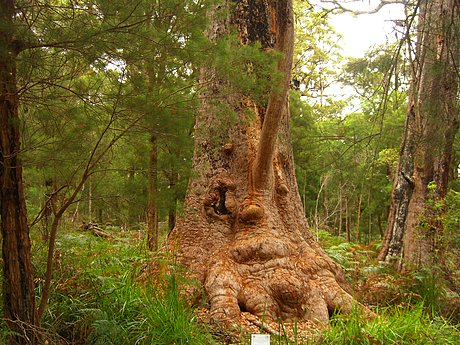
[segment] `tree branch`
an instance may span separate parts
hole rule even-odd
[[[253,168],[253,173],[252,180],[254,191],[259,192],[266,189],[270,174],[272,170],[272,163],[277,135],[281,121],[287,110],[288,104],[288,94],[290,83],[290,76],[292,65],[294,34],[294,26],[292,6],[292,0],[280,1],[281,12],[276,14],[279,17],[275,28],[277,33],[276,45],[275,49],[283,53],[284,57],[278,62],[278,72],[283,76],[279,84],[274,86],[270,92],[268,104],[265,115],[260,139],[256,157]],[[285,27],[279,27],[280,23]]]
[[[343,1],[335,0],[322,0],[321,3],[328,3],[333,5],[334,7],[330,10],[339,12],[344,13],[342,12],[347,12],[351,13],[355,15],[370,14],[374,14],[378,12],[385,6],[391,4],[401,4],[406,5],[408,0],[381,0],[373,9],[367,10],[354,10],[348,7],[343,5]],[[345,3],[352,3],[357,2],[357,0],[352,0]]]

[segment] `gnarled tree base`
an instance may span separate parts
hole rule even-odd
[[[243,234],[234,244],[224,248],[210,259],[205,278],[205,288],[211,303],[211,313],[214,318],[220,319],[233,318],[237,317],[240,311],[247,311],[255,315],[273,320],[280,318],[284,320],[293,318],[306,319],[327,323],[331,311],[339,308],[345,311],[350,311],[353,299],[339,284],[338,280],[343,282],[336,267],[320,253],[306,244],[300,245],[283,241],[272,234],[256,234],[257,240],[248,235]]]
[[[353,297],[348,293],[342,271],[319,247],[308,230],[297,186],[290,137],[289,90],[293,48],[293,13],[291,0],[266,0],[254,1],[242,0],[231,6],[232,14],[227,20],[211,11],[212,23],[209,29],[209,37],[214,39],[226,32],[230,32],[229,25],[235,27],[241,44],[259,43],[264,51],[276,50],[280,53],[276,71],[266,74],[282,76],[265,80],[268,94],[257,101],[237,91],[231,94],[225,81],[213,68],[203,69],[202,76],[207,85],[202,91],[202,106],[196,120],[195,145],[192,176],[185,201],[185,214],[171,234],[169,240],[172,247],[176,246],[179,261],[189,268],[203,284],[211,305],[212,318],[220,320],[235,318],[241,310],[273,320],[297,318],[327,322],[331,311],[337,309],[347,312],[352,309]],[[229,114],[222,113],[224,109],[230,109],[236,115],[235,124],[221,120]],[[239,73],[251,73],[251,61],[240,67]]]
[[[351,311],[354,302],[340,267],[330,259],[313,239],[306,226],[305,219],[295,197],[289,191],[295,181],[284,177],[282,185],[286,186],[281,194],[279,188],[274,188],[274,195],[259,196],[256,203],[251,203],[252,198],[238,197],[240,190],[230,177],[220,177],[203,180],[195,180],[190,184],[187,202],[188,206],[185,218],[181,219],[169,238],[170,245],[175,248],[178,261],[188,267],[197,279],[202,282],[211,308],[211,317],[216,320],[235,320],[241,311],[246,311],[268,320],[306,319],[326,324],[333,310],[340,310],[347,313]]]

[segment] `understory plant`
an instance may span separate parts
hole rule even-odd
[[[110,240],[97,238],[91,234],[72,230],[67,230],[59,237],[53,288],[49,306],[45,314],[43,326],[47,331],[46,338],[54,343],[98,345],[151,344],[159,345],[176,344],[214,344],[215,340],[203,324],[199,323],[192,308],[183,296],[182,292],[190,283],[181,278],[174,264],[158,254],[150,252],[138,242],[139,235],[134,232],[130,234],[112,231]],[[168,267],[167,271],[154,268],[162,265]]]
[[[345,345],[371,344],[426,345],[441,345],[458,344],[458,339],[460,339],[460,330],[458,326],[453,325],[446,320],[440,317],[431,318],[422,302],[414,306],[394,307],[389,307],[378,312],[378,316],[371,320],[366,319],[356,310],[349,315],[338,315],[334,316],[331,322],[331,326],[324,332],[320,336],[313,344],[325,344],[332,345],[336,344]]]

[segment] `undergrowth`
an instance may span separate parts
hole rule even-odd
[[[432,317],[427,313],[423,303],[419,303],[412,307],[393,307],[384,309],[379,312],[377,317],[371,320],[367,320],[357,311],[353,311],[351,315],[342,316],[342,315],[335,316],[331,321],[331,326],[317,338],[313,344],[325,344],[332,345],[336,344],[345,345],[372,344],[425,345],[433,345],[437,344],[441,345],[458,344],[460,337],[460,331],[458,327],[451,324],[441,317]]]
[[[54,287],[44,319],[44,327],[53,335],[55,343],[99,345],[112,344],[153,344],[157,345],[178,344],[216,344],[215,340],[206,327],[198,322],[192,309],[184,298],[181,290],[188,284],[175,271],[175,266],[166,258],[151,253],[138,243],[144,243],[136,234],[118,233],[112,232],[113,236],[111,240],[97,238],[90,234],[67,229],[60,237],[57,247]],[[42,267],[43,263],[37,262],[37,267]],[[38,259],[44,260],[44,256],[38,255]],[[160,269],[167,266],[167,270]]]
[[[191,288],[192,282],[185,281],[179,268],[168,258],[146,250],[142,233],[111,230],[111,239],[98,238],[89,233],[70,228],[61,231],[56,250],[52,293],[44,317],[43,324],[49,344],[101,345],[106,344],[128,345],[133,344],[167,345],[172,344],[229,344],[228,335],[224,331],[216,337],[216,332],[199,322],[195,313],[184,298],[184,290]],[[352,244],[321,231],[321,243],[330,256],[343,267],[357,297],[376,311],[377,317],[371,320],[365,318],[356,311],[349,315],[334,315],[327,329],[308,339],[288,339],[285,333],[272,338],[272,344],[306,344],[310,345],[331,344],[457,344],[460,337],[459,327],[441,317],[447,294],[440,272],[434,269],[419,272],[412,275],[398,275],[387,268],[378,266],[376,261],[377,247]],[[38,296],[43,282],[46,248],[38,234],[33,240],[34,265]],[[248,344],[248,337],[239,339],[232,338],[231,344]],[[0,325],[0,344],[5,338],[8,330]]]

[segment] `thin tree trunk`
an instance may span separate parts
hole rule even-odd
[[[348,198],[346,195],[345,200],[345,228],[346,232],[347,242],[351,242],[351,236],[349,220],[348,202]]]
[[[328,218],[329,220],[328,200],[328,194],[326,190],[324,190],[323,193],[323,217],[324,221],[323,222],[327,228],[329,227],[329,223]]]
[[[39,342],[36,332],[37,318],[35,304],[34,284],[31,260],[31,247],[22,179],[22,166],[19,158],[20,150],[19,116],[18,111],[19,100],[16,82],[16,60],[20,43],[12,40],[15,38],[13,19],[15,7],[15,2],[11,0],[5,0],[0,3],[0,65],[0,202],[3,268],[3,308],[4,318],[8,326],[14,333],[9,336],[9,343],[14,344],[35,344]]]
[[[384,232],[382,224],[382,218],[380,213],[378,213],[377,217],[378,217],[377,219],[379,231],[380,237],[383,238],[384,236]]]
[[[356,234],[356,239],[357,243],[360,243],[361,239],[360,227],[361,215],[361,211],[362,195],[362,191],[360,191],[358,200],[357,211],[357,215]]]
[[[367,245],[369,245],[371,241],[372,231],[372,214],[370,205],[371,195],[371,188],[369,188],[368,193],[367,201],[368,217],[368,232],[367,241]]]
[[[149,157],[148,185],[148,207],[147,214],[148,218],[147,222],[148,226],[147,233],[147,239],[148,249],[152,251],[156,251],[158,249],[159,241],[158,214],[157,198],[158,190],[157,184],[158,176],[157,162],[158,158],[157,149],[157,137],[153,134],[150,141],[151,143],[151,147]]]
[[[174,171],[173,171],[166,175],[168,175],[169,184],[169,188],[173,191],[173,196],[171,202],[169,206],[168,215],[168,229],[170,233],[175,226],[176,222],[177,195],[176,194],[175,188],[178,180],[178,173]]]
[[[320,186],[320,188],[317,194],[317,196],[315,204],[314,226],[315,237],[317,241],[319,238],[319,225],[320,225],[318,212],[319,200],[324,187],[327,181],[328,177],[327,176],[323,179],[321,179]]]
[[[342,196],[342,186],[340,183],[339,190],[339,220],[338,235],[340,238],[342,228],[343,226],[343,213]]]
[[[93,192],[92,182],[92,178],[90,175],[88,178],[88,221],[91,222],[92,222],[93,218],[92,217],[92,200],[93,196],[92,192]]]
[[[75,210],[72,216],[72,218],[71,222],[74,224],[76,222],[78,215],[79,208],[80,202],[82,200],[78,199],[78,201],[76,203]],[[81,192],[83,192],[85,186],[83,185]]]

